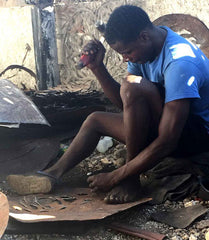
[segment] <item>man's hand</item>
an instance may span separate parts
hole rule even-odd
[[[107,191],[111,189],[115,184],[113,183],[113,179],[112,174],[113,176],[112,172],[108,173],[102,173],[92,176],[88,177],[87,182],[89,183],[89,187],[93,189],[91,190],[94,192],[101,190],[102,191]]]
[[[104,56],[106,51],[102,43],[99,41],[95,39],[90,41],[83,47],[82,54],[88,55],[92,55],[92,61],[86,66],[90,69],[93,70],[95,69],[103,63]]]

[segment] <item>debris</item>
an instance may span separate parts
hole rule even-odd
[[[32,213],[31,212],[28,208],[23,208],[24,211]]]
[[[21,205],[26,208],[27,208],[27,206],[24,202],[23,199],[21,202],[20,200],[20,205]]]
[[[191,200],[191,201],[184,203],[184,207],[189,207],[199,204],[199,201],[197,201]]]
[[[22,208],[18,206],[13,206],[14,209],[20,211],[22,211]]]
[[[60,199],[56,197],[55,196],[54,201],[55,201],[59,202],[57,203],[61,205],[62,203]]]
[[[61,196],[61,198],[65,201],[72,202],[76,200],[77,198],[73,196]]]
[[[175,236],[170,239],[172,240],[181,240],[183,239],[179,236]]]
[[[59,210],[62,210],[66,208],[66,206],[62,206]]]
[[[208,220],[203,220],[197,223],[196,228],[199,229],[203,229],[209,227],[209,220],[207,219]]]
[[[206,231],[205,238],[207,240],[209,240],[209,230],[207,233]]]
[[[114,158],[118,159],[119,158],[124,158],[125,160],[127,152],[126,148],[124,148],[120,149],[122,148],[118,149],[115,151],[114,152]]]
[[[196,236],[193,234],[191,234],[189,238],[189,240],[197,240],[197,236]]]
[[[102,164],[107,165],[111,164],[111,163],[106,157],[102,159],[101,160]]]
[[[125,159],[123,158],[119,158],[113,161],[115,167],[118,168],[125,164]]]
[[[85,204],[92,201],[94,199],[84,199],[82,203],[80,204]]]
[[[40,212],[47,212],[49,211],[45,209],[41,209]]]
[[[100,140],[98,143],[97,148],[96,146],[97,151],[101,153],[105,153],[109,148],[113,146],[113,141],[111,137],[106,136],[101,139]]]
[[[30,206],[34,209],[38,209],[38,207],[34,204],[30,204]]]

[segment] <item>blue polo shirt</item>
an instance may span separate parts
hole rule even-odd
[[[142,76],[153,82],[159,83],[165,87],[165,103],[175,100],[189,98],[191,99],[191,113],[200,116],[205,122],[205,127],[209,130],[209,61],[202,51],[196,46],[167,27],[163,26],[163,28],[167,30],[167,36],[160,54],[153,62],[149,62],[142,64],[128,62],[128,72],[134,75]]]

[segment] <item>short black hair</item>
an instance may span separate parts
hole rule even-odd
[[[109,44],[113,44],[117,42],[117,41],[122,42],[125,44],[133,41],[136,40],[139,35],[139,33],[147,27],[148,27],[152,26],[152,22],[150,21],[149,17],[145,11],[139,7],[131,5],[122,5],[114,10],[110,16],[108,21],[106,25],[105,34],[105,38],[108,43]]]

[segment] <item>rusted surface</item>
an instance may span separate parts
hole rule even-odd
[[[152,219],[156,221],[161,222],[176,228],[185,228],[187,227],[199,217],[205,214],[208,210],[207,208],[200,204],[195,205],[190,207],[181,208],[173,210],[164,211],[160,211],[152,215]]]
[[[34,222],[42,222],[65,221],[65,220],[74,221],[93,220],[102,219],[116,213],[130,208],[137,205],[147,202],[152,199],[148,198],[144,198],[139,200],[135,202],[122,204],[113,205],[107,204],[103,201],[104,196],[103,194],[99,195],[91,192],[90,188],[70,188],[72,189],[65,188],[61,192],[52,194],[44,195],[33,195],[21,197],[17,197],[9,198],[10,216],[21,222],[25,222],[29,223]]]
[[[200,47],[207,57],[209,57],[209,30],[205,24],[197,18],[190,15],[184,14],[169,14],[161,17],[157,19],[153,22],[155,25],[164,25],[169,27],[176,32],[180,33],[179,34],[193,42]]]
[[[56,157],[59,151],[60,145],[58,140],[44,138],[40,139],[29,139],[16,141],[11,138],[4,141],[2,139],[0,142],[0,177],[4,176],[8,174],[18,174],[32,172],[42,169],[52,160]]]
[[[148,231],[144,230],[142,230],[138,228],[128,225],[117,223],[111,223],[113,224],[109,224],[108,227],[114,230],[124,233],[134,236],[149,240],[162,240],[166,238],[166,236],[161,234]]]
[[[7,198],[4,194],[0,192],[0,239],[4,233],[5,229],[6,229],[9,217],[9,205],[7,199]]]
[[[1,78],[0,83],[0,124],[4,126],[11,126],[11,124],[16,124],[16,127],[19,127],[19,124],[23,123],[26,124],[38,124],[49,125],[49,124],[33,102],[26,96],[24,94],[21,90],[17,88],[14,84],[7,80]]]

